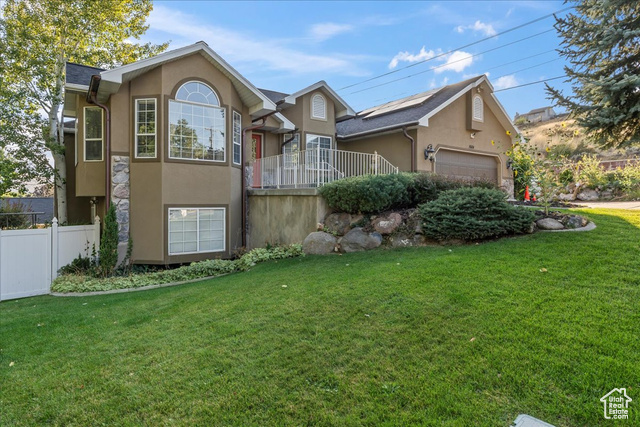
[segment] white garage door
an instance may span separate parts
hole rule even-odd
[[[443,149],[441,149],[436,153],[435,172],[440,175],[444,175],[466,180],[480,180],[498,183],[498,161],[497,157]]]

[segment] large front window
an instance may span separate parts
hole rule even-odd
[[[329,169],[331,162],[331,155],[330,150],[332,147],[332,139],[329,137],[314,135],[307,135],[306,142],[307,163],[310,167],[320,169]]]
[[[174,255],[205,252],[221,252],[225,250],[225,208],[169,208],[169,254]]]
[[[225,110],[219,106],[219,100],[213,90],[203,83],[197,82],[187,82],[179,89],[174,100],[169,100],[169,157],[179,159],[218,161],[225,161],[226,131]]]

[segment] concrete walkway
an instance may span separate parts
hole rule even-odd
[[[640,210],[640,201],[622,202],[592,202],[574,201],[570,203],[578,205],[582,207],[604,209],[615,209],[636,210]]]

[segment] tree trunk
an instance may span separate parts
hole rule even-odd
[[[67,197],[65,151],[63,121],[59,118],[58,113],[62,117],[62,112],[59,113],[64,94],[63,89],[64,69],[65,63],[63,57],[59,56],[56,66],[56,83],[55,88],[56,92],[52,101],[52,107],[49,113],[49,140],[52,145],[52,153],[54,160],[54,173],[56,192],[56,203],[57,217],[59,224],[67,224]]]

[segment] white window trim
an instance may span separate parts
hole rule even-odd
[[[83,110],[83,162],[100,162],[104,161],[104,152],[105,148],[104,139],[104,113],[101,107],[94,106],[85,106]],[[89,109],[96,109],[100,110],[101,116],[101,138],[95,138],[87,139],[87,118],[86,111]],[[87,141],[101,141],[101,159],[99,160],[94,159],[90,160],[87,159]]]
[[[74,121],[74,138],[75,158],[75,164],[74,164],[77,168],[78,162],[78,121],[77,116]]]
[[[134,144],[135,158],[146,159],[153,159],[157,158],[157,119],[158,115],[157,106],[157,98],[139,98],[135,100],[135,125],[134,129],[135,133],[134,140]],[[154,133],[146,133],[142,134],[138,132],[139,101],[153,101],[154,107]],[[138,154],[138,136],[154,136],[154,155],[151,157],[140,157]]]
[[[177,98],[177,95],[181,88],[186,85],[192,83],[196,83],[201,84],[205,86],[212,91],[213,94],[216,98],[217,103],[216,107],[221,107],[220,97],[216,91],[208,84],[198,80],[191,80],[184,83],[180,86],[176,92],[176,96],[174,100],[200,105],[209,106],[213,106],[215,105],[203,103],[182,99]]]
[[[472,107],[472,118],[474,121],[483,122],[484,120],[484,104],[483,100],[481,96],[476,94],[473,98]],[[480,107],[479,112],[476,106],[476,100],[480,99]]]
[[[318,142],[318,147],[309,148],[309,143],[310,139],[317,138],[324,138],[329,139],[329,150],[333,150],[334,148],[333,142],[333,138],[329,136],[313,134],[307,134],[305,141],[305,150],[307,159],[304,160],[307,165],[307,169],[316,170],[327,170],[327,167],[317,168],[313,162],[308,162],[308,158],[313,158],[314,154],[320,145]],[[329,166],[331,163],[331,159],[328,159]],[[319,159],[315,160],[319,162]]]
[[[167,131],[167,139],[169,146],[167,147],[168,153],[168,158],[174,160],[178,160],[198,162],[205,162],[224,163],[228,160],[226,155],[228,150],[227,143],[227,137],[229,133],[227,127],[227,112],[224,107],[209,105],[211,104],[202,104],[194,102],[175,99],[170,99],[168,103],[169,107],[168,118],[169,116]],[[171,102],[179,103],[183,103],[193,105],[197,105],[221,110],[225,112],[225,134],[223,148],[224,146],[224,155],[222,160],[208,159],[196,159],[179,157],[175,157],[171,156],[170,137],[171,139],[171,123],[170,119],[171,109]]]
[[[232,163],[235,165],[241,165],[242,159],[242,117],[240,113],[232,109],[232,154],[231,152]],[[240,156],[240,161],[238,162],[235,161],[235,146],[239,146]],[[240,127],[240,132],[238,135],[238,142],[236,142],[236,118],[238,119],[240,124],[239,129]]]
[[[168,229],[167,230],[167,247],[168,255],[173,256],[208,253],[218,253],[226,251],[227,230],[226,225],[226,208],[222,207],[176,207],[168,209],[167,216]],[[170,214],[172,210],[196,210],[197,212],[196,226],[197,246],[197,250],[194,252],[185,252],[171,253],[171,227]],[[200,239],[199,235],[200,229],[199,227],[200,223],[200,209],[213,210],[219,210],[223,211],[223,248],[219,250],[200,251]]]
[[[311,113],[311,118],[317,120],[321,120],[326,121],[327,119],[327,104],[326,99],[323,95],[319,93],[315,93],[311,98],[311,103],[310,107]],[[314,100],[317,96],[318,97],[322,99],[323,103],[323,114],[322,116],[318,116],[314,114]]]

